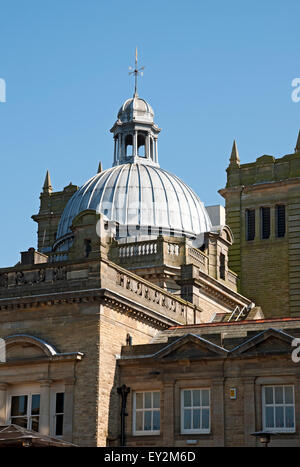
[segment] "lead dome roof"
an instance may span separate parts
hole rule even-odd
[[[176,236],[176,232],[184,233],[189,236],[195,236],[211,229],[211,222],[205,207],[195,192],[176,176],[159,167],[146,165],[142,163],[129,163],[116,166],[99,173],[85,183],[72,197],[66,205],[59,224],[57,235],[57,239],[69,233],[72,222],[76,215],[87,209],[92,209],[103,214],[109,220],[125,225],[166,229],[172,229]]]

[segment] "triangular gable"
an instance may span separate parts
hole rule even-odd
[[[192,334],[186,334],[175,341],[169,344],[161,350],[154,355],[155,358],[160,359],[167,359],[190,358],[194,358],[217,357],[227,356],[228,351],[217,345],[202,338],[202,337]]]
[[[294,337],[280,330],[270,328],[259,333],[231,350],[231,354],[235,354],[237,355],[246,353],[256,355],[270,353],[285,352],[291,352],[292,347],[291,347]]]

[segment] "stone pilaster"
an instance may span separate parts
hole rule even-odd
[[[255,400],[255,378],[248,378],[244,380],[244,440],[245,446],[255,446],[256,442],[255,437],[250,435],[256,431]]]
[[[40,403],[40,410],[39,431],[44,435],[49,435],[50,433],[50,394],[51,380],[44,380],[40,381],[40,394],[41,398]]]
[[[163,430],[163,444],[165,447],[170,446],[174,446],[174,384],[170,382],[164,384],[164,404],[163,413],[161,418],[163,421],[163,427],[161,423],[161,430]]]
[[[225,442],[224,421],[225,416],[224,409],[224,378],[213,380],[211,392],[211,427],[213,434],[214,446],[219,447],[223,447]]]
[[[67,441],[72,442],[73,420],[74,393],[74,389],[75,379],[69,379],[65,381],[65,386],[64,407],[64,411],[63,434],[63,438]]]
[[[0,383],[0,425],[5,425],[7,420],[6,419],[6,411],[7,391],[7,384],[3,383]]]

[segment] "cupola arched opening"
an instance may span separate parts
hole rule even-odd
[[[138,144],[138,156],[141,157],[146,157],[146,138],[147,134],[144,132],[138,132],[138,136],[137,140]]]
[[[131,134],[127,134],[125,140],[125,153],[126,157],[128,156],[132,156],[133,154],[133,136]]]

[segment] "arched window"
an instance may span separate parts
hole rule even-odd
[[[146,136],[144,133],[140,132],[139,131],[137,140],[138,142],[138,156],[141,157],[146,157],[146,148],[145,146]]]
[[[125,139],[125,153],[126,157],[134,155],[133,154],[133,138],[131,134],[128,134]]]

